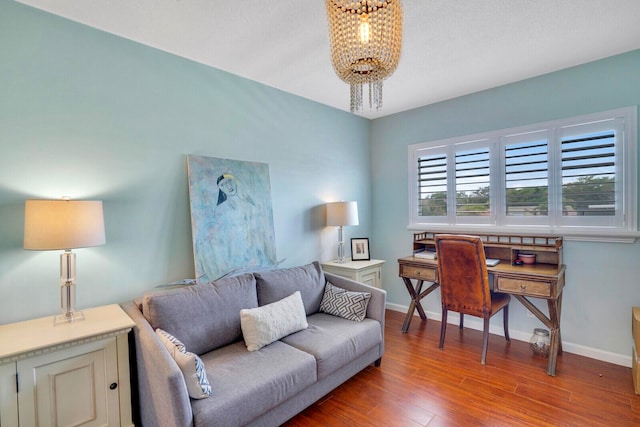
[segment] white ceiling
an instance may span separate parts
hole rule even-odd
[[[640,0],[404,0],[404,41],[401,59],[397,70],[384,84],[384,106],[381,112],[370,112],[366,104],[362,117],[375,118],[494,87],[640,48]],[[334,74],[330,61],[328,30],[324,1],[279,0],[17,0],[23,3],[84,24],[343,110],[349,111],[349,87]]]

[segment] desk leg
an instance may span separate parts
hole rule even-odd
[[[558,326],[558,354],[562,354],[562,344],[560,328],[560,323],[562,300],[562,292],[555,303],[555,308],[552,300],[548,300],[548,305],[552,323],[554,323],[554,318],[550,313],[555,313],[555,322]]]
[[[547,374],[554,377],[556,373],[557,355],[562,353],[561,340],[560,325],[561,303],[562,295],[561,293],[557,300],[552,299],[548,300],[549,317],[547,317],[523,295],[512,295],[521,303],[547,327],[550,329],[550,349],[547,370]]]
[[[552,376],[556,375],[557,356],[562,353],[560,322],[561,308],[562,295],[561,293],[557,300],[548,300],[548,306],[551,326],[550,327],[551,331],[549,360],[548,362],[547,373]]]
[[[427,321],[427,317],[424,311],[420,301],[440,286],[436,283],[432,283],[430,287],[423,291],[422,288],[424,281],[422,280],[418,280],[414,288],[410,279],[403,276],[403,281],[411,297],[411,302],[402,327],[402,333],[407,333],[415,310],[417,309],[420,316],[423,321]]]
[[[418,298],[422,288],[424,281],[419,279],[416,284],[415,290],[409,278],[403,277],[403,281],[406,287],[411,299],[410,305],[405,318],[402,328],[402,333],[407,333],[409,327],[416,307],[420,316],[422,320],[428,320]]]

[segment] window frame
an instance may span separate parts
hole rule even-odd
[[[554,234],[563,236],[566,240],[632,242],[640,235],[637,228],[638,192],[638,170],[637,105],[617,109],[517,127],[414,144],[408,146],[408,185],[409,223],[407,228],[411,230],[455,231],[460,232],[489,231],[510,233],[515,232],[535,234]],[[583,134],[585,129],[602,127],[610,122],[616,133],[615,149],[616,213],[609,218],[605,216],[562,217],[562,138],[570,133]],[[446,153],[447,159],[447,171],[455,171],[455,153],[463,151],[464,147],[477,147],[486,144],[491,151],[490,171],[490,215],[485,217],[455,216],[455,173],[447,173],[447,216],[419,216],[419,198],[418,161],[421,156]],[[530,135],[547,135],[548,197],[549,207],[548,216],[506,216],[505,146]]]

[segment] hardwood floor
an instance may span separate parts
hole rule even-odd
[[[304,426],[547,426],[640,426],[640,397],[634,394],[631,369],[567,353],[559,356],[556,378],[546,375],[546,359],[534,357],[527,343],[514,340],[508,345],[501,336],[490,335],[486,366],[480,364],[481,332],[469,329],[460,330],[454,325],[449,325],[443,352],[438,349],[440,323],[432,320],[425,323],[415,318],[407,335],[400,332],[404,314],[387,310],[385,337],[385,353],[380,367],[369,367],[285,424],[289,427]]]

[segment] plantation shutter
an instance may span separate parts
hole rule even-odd
[[[456,173],[455,177],[456,197],[456,216],[490,216],[490,210],[489,192],[490,188],[490,151],[488,147],[479,148],[462,151],[456,151],[455,158],[455,165]]]
[[[562,216],[613,216],[616,212],[616,133],[614,129],[583,134],[563,138],[561,144],[562,194]]]
[[[547,216],[549,207],[548,195],[549,177],[549,167],[548,144],[546,131],[528,135],[520,135],[506,138],[506,143],[504,147],[505,165],[505,210],[507,216]]]
[[[491,226],[500,231],[525,230],[549,230],[578,238],[612,241],[629,241],[635,238],[638,228],[638,165],[637,107],[633,106],[537,124],[416,144],[409,146],[409,224],[412,229],[423,230],[435,225],[446,231],[452,226],[463,226],[470,231]]]
[[[447,216],[447,153],[439,153],[428,155],[418,157],[418,216]]]

